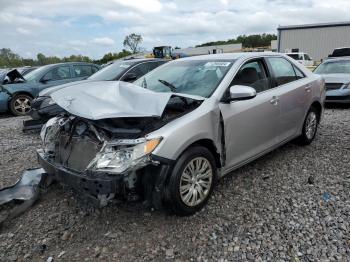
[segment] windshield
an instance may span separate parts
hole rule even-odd
[[[128,62],[116,62],[100,70],[94,74],[89,77],[88,79],[98,81],[109,81],[116,80],[129,68],[133,65],[136,63],[131,61],[130,61]]]
[[[44,72],[47,70],[47,66],[43,66],[41,67],[36,69],[30,72],[24,76],[24,77],[26,81],[30,81],[38,79],[42,74]]]
[[[170,62],[158,68],[133,83],[137,85],[158,92],[174,92],[200,96],[203,97],[210,97],[231,67],[235,60],[180,60],[176,61]]]
[[[336,73],[345,74],[350,74],[350,60],[345,60],[347,61],[334,61],[326,62],[320,65],[315,69],[314,73],[321,74],[338,74]]]

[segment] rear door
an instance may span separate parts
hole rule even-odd
[[[230,86],[239,85],[249,86],[255,88],[257,95],[255,98],[243,101],[236,101],[229,103],[220,103],[220,107],[224,122],[225,132],[226,160],[226,166],[229,168],[243,163],[253,157],[267,150],[276,144],[276,137],[278,128],[279,110],[279,105],[276,96],[276,91],[273,87],[268,67],[263,59],[255,59],[247,62],[241,67],[230,85]]]
[[[270,57],[266,59],[271,71],[272,72],[275,86],[277,86],[276,91],[276,96],[280,105],[281,113],[279,119],[278,137],[277,138],[279,142],[282,142],[296,136],[302,122],[303,122],[305,113],[309,104],[309,100],[311,99],[311,87],[308,79],[301,70],[300,70],[288,60],[282,57]]]

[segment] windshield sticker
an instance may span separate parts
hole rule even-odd
[[[129,68],[131,66],[126,64],[122,64],[121,63],[120,68]]]
[[[230,62],[208,62],[203,66],[208,67],[227,67],[232,63]]]

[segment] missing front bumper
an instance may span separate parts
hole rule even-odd
[[[54,179],[63,184],[83,194],[87,197],[95,200],[101,205],[100,198],[107,198],[112,195],[121,195],[125,193],[125,187],[123,181],[123,175],[117,175],[109,176],[106,174],[95,177],[94,174],[88,175],[75,172],[69,170],[63,167],[53,163],[45,154],[41,149],[37,151],[38,160],[40,164],[48,174],[52,175]]]

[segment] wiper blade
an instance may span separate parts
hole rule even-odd
[[[176,92],[177,87],[176,87],[172,84],[164,80],[160,79],[158,79],[159,82],[168,87],[169,87],[172,92]]]

